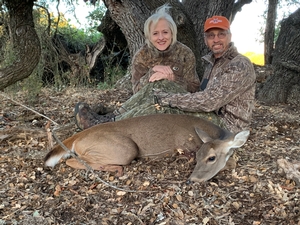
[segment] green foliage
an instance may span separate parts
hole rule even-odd
[[[123,77],[126,73],[126,70],[119,66],[107,65],[104,70],[104,81],[99,83],[97,86],[98,89],[102,90],[109,89],[113,88],[117,81]]]
[[[97,28],[101,22],[101,21],[104,16],[106,9],[102,1],[97,1],[98,4],[92,12],[91,11],[87,17],[89,20],[89,30],[97,30]]]
[[[83,29],[78,29],[72,26],[68,26],[68,27],[59,28],[58,32],[63,36],[66,41],[68,45],[73,47],[76,53],[77,52],[84,51],[86,45],[92,45],[99,41],[100,37],[101,39],[102,34],[98,32],[87,32]]]
[[[102,34],[92,29],[88,31],[82,28],[78,29],[69,21],[65,19],[63,14],[60,14],[60,18],[54,18],[52,13],[51,16],[51,25],[45,23],[46,19],[40,19],[45,17],[41,10],[37,10],[36,17],[36,23],[37,31],[40,37],[42,48],[42,56],[39,65],[40,69],[48,74],[52,74],[53,78],[49,79],[57,89],[61,89],[68,85],[76,86],[88,84],[88,71],[87,66],[82,61],[78,62],[78,67],[77,74],[75,74],[71,71],[65,68],[68,64],[68,54],[84,53],[86,49],[86,46],[94,45],[100,39]],[[54,46],[52,42],[54,35],[58,35],[61,43],[64,47]],[[68,49],[68,52],[62,48]]]
[[[7,67],[12,65],[12,64],[16,59],[12,44],[8,39],[8,37],[6,40],[5,36],[2,36],[0,42],[4,45],[1,45],[1,50],[0,50],[2,54],[1,53],[0,60],[0,69]],[[4,42],[5,44],[3,44]]]
[[[39,63],[34,72],[27,78],[17,83],[10,88],[17,90],[21,89],[28,92],[28,98],[34,100],[40,91],[41,87],[53,85],[56,89],[60,90],[69,85],[75,86],[90,85],[92,84],[89,77],[89,69],[84,60],[78,61],[78,70],[73,71],[68,68],[69,63],[67,57],[74,57],[70,53],[74,55],[78,53],[84,54],[87,46],[91,46],[100,41],[102,34],[96,30],[105,13],[106,9],[102,1],[97,1],[95,9],[89,14],[88,19],[89,26],[82,28],[78,28],[60,12],[58,17],[52,12],[48,10],[52,7],[55,11],[57,6],[63,11],[61,7],[68,9],[68,13],[73,10],[76,19],[75,11],[76,1],[63,0],[59,2],[52,0],[39,0],[33,11],[33,15],[35,24],[35,28],[40,39],[41,47],[42,51]],[[104,82],[98,85],[99,88],[111,88],[126,72],[124,68],[112,62],[114,53],[111,53],[112,57],[107,57],[104,61]],[[0,48],[2,51],[0,68],[8,66],[13,62],[14,56],[13,47],[7,34],[0,36],[1,41]],[[54,46],[53,41],[54,34],[60,38],[62,45]],[[64,49],[60,46],[65,46],[68,52],[63,53]],[[0,30],[1,33],[1,25]]]
[[[102,89],[102,90],[106,89],[110,89],[113,88],[117,81],[124,77],[127,71],[127,70],[122,67],[119,62],[116,65],[116,58],[118,55],[113,52],[113,50],[112,49],[108,57],[106,57],[102,56],[102,62],[104,62],[104,81],[98,84],[98,89]],[[118,61],[121,62],[126,53],[125,54],[125,50],[121,56],[121,60]]]
[[[38,74],[35,70],[35,72],[22,82],[20,82],[21,86],[23,91],[27,92],[26,98],[27,98],[28,103],[34,104],[32,103],[36,102],[39,98],[39,93],[40,93],[43,86],[43,85],[40,74]]]
[[[46,1],[42,3],[43,7],[39,8],[33,10],[33,14],[35,23],[35,27],[40,40],[42,52],[40,60],[38,65],[32,74],[27,78],[7,88],[7,91],[11,91],[15,92],[21,89],[22,90],[27,92],[27,99],[29,103],[35,101],[38,95],[41,90],[42,86],[52,86],[59,91],[69,85],[76,86],[89,84],[88,77],[88,73],[86,69],[87,65],[80,65],[82,73],[85,73],[85,76],[75,76],[69,71],[62,67],[67,63],[65,63],[61,53],[62,48],[58,48],[53,45],[53,35],[55,34],[60,36],[64,42],[63,44],[69,49],[71,53],[77,53],[84,52],[87,45],[93,45],[100,39],[102,34],[96,31],[91,29],[87,31],[83,29],[78,29],[61,15],[59,20],[53,17],[53,14],[49,14],[45,9],[47,6]],[[9,66],[14,60],[14,55],[13,47],[7,34],[3,35],[4,29],[2,29],[1,37],[0,35],[1,43],[0,47],[2,52],[0,57],[1,61],[0,69],[1,68]],[[51,77],[46,79],[47,76]],[[48,16],[50,16],[50,20],[49,20]],[[57,21],[61,21],[58,24]],[[47,23],[50,21],[51,24]]]
[[[1,50],[0,59],[0,69],[3,68],[10,66],[16,59],[15,54],[13,50],[13,45],[11,41],[9,36],[8,25],[8,15],[4,11],[0,11],[0,36],[0,52]]]

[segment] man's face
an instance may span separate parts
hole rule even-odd
[[[156,25],[152,24],[150,26],[150,41],[158,50],[163,51],[167,49],[170,45],[172,41],[172,33],[168,23],[165,19],[160,19],[157,23]]]
[[[225,30],[217,28],[212,28],[205,32],[205,43],[213,53],[215,57],[216,58],[217,58],[221,57],[224,52],[229,48],[229,44],[231,41],[231,35],[230,31]]]

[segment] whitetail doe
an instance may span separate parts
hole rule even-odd
[[[191,181],[203,182],[208,180],[214,176],[225,167],[227,161],[233,152],[232,148],[239,148],[246,142],[249,135],[248,130],[234,134],[206,120],[197,117],[185,115],[161,114],[156,114],[126,119],[115,122],[111,122],[97,125],[78,133],[63,141],[64,145],[77,154],[78,157],[84,161],[95,170],[112,171],[118,171],[118,175],[123,175],[122,165],[129,165],[135,158],[156,157],[161,158],[172,155],[175,151],[180,149],[184,151],[195,151],[197,163],[189,179]],[[61,146],[57,145],[45,156],[45,165],[53,167],[59,162],[62,157],[66,158],[70,156]],[[66,161],[67,165],[77,169],[85,169],[85,166],[79,162],[75,158],[71,158]]]

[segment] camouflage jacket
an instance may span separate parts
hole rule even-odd
[[[176,107],[182,110],[190,112],[215,112],[223,121],[228,129],[234,132],[249,128],[252,116],[252,111],[254,106],[255,92],[255,85],[256,75],[252,64],[248,58],[238,53],[232,42],[230,48],[224,53],[222,57],[215,59],[211,53],[203,57],[203,58],[208,64],[205,71],[204,76],[201,82],[201,91],[191,94],[172,94],[164,95],[164,97],[159,96],[162,104],[165,105],[169,105],[172,107]]]
[[[157,50],[154,46],[150,48],[145,44],[133,57],[131,73],[132,77],[131,81],[133,86],[133,92],[135,93],[148,83],[149,83],[149,79],[154,72],[152,69],[155,65],[167,65],[171,67],[175,76],[175,82],[183,86],[186,90],[190,92],[194,92],[199,90],[200,81],[196,71],[196,61],[193,51],[185,45],[177,41],[176,43],[170,46],[167,50],[163,51]]]

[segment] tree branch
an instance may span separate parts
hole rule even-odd
[[[249,4],[253,1],[251,0],[239,0],[235,3],[234,3],[231,16],[230,18],[230,22],[232,22],[234,19],[236,14],[241,11],[243,6],[246,4]]]

